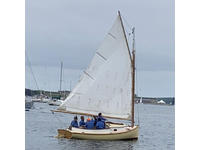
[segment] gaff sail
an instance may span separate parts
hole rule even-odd
[[[96,115],[100,112],[106,117],[122,119],[131,119],[132,91],[131,92],[132,84],[132,76],[131,57],[127,43],[126,38],[124,31],[122,22],[120,16],[118,16],[99,48],[96,52],[89,66],[83,73],[81,78],[75,87],[69,95],[65,100],[59,107],[57,111],[66,112],[77,114],[81,114]]]

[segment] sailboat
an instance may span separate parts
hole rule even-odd
[[[42,93],[40,90],[40,95],[35,98],[32,99],[33,102],[48,103],[50,99],[46,96],[43,94]]]
[[[34,103],[31,99],[31,97],[27,96],[25,96],[25,110],[28,111],[28,110],[33,108],[34,107]]]
[[[63,100],[61,100],[62,98],[62,76],[63,72],[62,74],[63,66],[63,62],[61,62],[61,66],[60,79],[60,98],[61,96],[60,100],[54,99],[52,97],[51,101],[50,99],[48,103],[49,105],[58,106],[62,104]]]
[[[118,10],[118,15],[113,25],[106,36],[99,48],[96,52],[88,68],[83,73],[81,78],[75,87],[69,95],[61,105],[53,112],[60,112],[67,113],[90,116],[96,116],[100,111],[103,117],[115,119],[127,120],[131,120],[131,124],[128,125],[121,123],[106,122],[107,128],[105,129],[84,129],[78,128],[58,129],[58,138],[78,139],[99,140],[113,140],[136,139],[138,138],[139,126],[135,125],[134,118],[134,111],[135,71],[135,66],[134,31],[134,27],[132,32],[133,34],[133,46],[132,57],[130,52],[128,43],[120,12]]]

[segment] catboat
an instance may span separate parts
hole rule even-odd
[[[99,48],[96,52],[88,68],[83,73],[81,78],[75,87],[70,93],[69,95],[61,105],[55,110],[51,110],[54,112],[60,112],[67,113],[90,116],[94,116],[101,112],[104,118],[109,118],[125,120],[131,120],[131,125],[127,125],[119,123],[106,122],[106,129],[88,129],[76,128],[58,129],[58,133],[57,137],[59,138],[97,140],[115,140],[136,139],[138,138],[139,126],[134,124],[134,104],[135,82],[135,38],[134,27],[132,31],[133,37],[133,45],[132,56],[131,54],[128,43],[120,12],[118,10],[118,16]]]

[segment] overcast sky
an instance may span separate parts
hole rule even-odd
[[[60,66],[60,61],[63,61],[65,69],[71,69],[82,70],[86,68],[90,62],[96,50],[104,38],[105,35],[112,25],[117,15],[117,11],[120,10],[124,19],[125,17],[124,23],[127,31],[129,30],[129,26],[136,28],[136,49],[137,67],[139,79],[144,95],[149,96],[155,96],[159,95],[168,96],[174,96],[174,64],[175,60],[174,51],[174,1],[170,0],[99,0],[26,0],[26,51],[30,59],[33,66],[44,66],[53,67]],[[156,86],[154,83],[156,78],[158,80]]]

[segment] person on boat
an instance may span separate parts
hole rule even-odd
[[[96,124],[96,129],[105,129],[105,123],[106,122],[102,121],[102,119],[98,118],[98,120]]]
[[[79,127],[84,128],[86,124],[84,121],[84,116],[79,117],[81,118],[80,122],[79,123]]]
[[[96,116],[93,116],[94,122],[94,126],[96,126],[97,121],[98,121]]]
[[[87,130],[88,129],[94,129],[95,128],[94,123],[95,122],[94,119],[92,119],[88,118],[85,126]]]
[[[97,120],[100,119],[101,119],[101,120],[104,124],[104,126],[106,126],[106,122],[105,124],[106,119],[103,117],[102,118],[102,113],[99,113],[97,119]]]
[[[105,122],[106,120],[103,116],[102,118],[102,113],[99,113],[98,116],[98,120],[100,117],[101,121]]]
[[[79,127],[78,124],[78,120],[77,116],[75,116],[73,121],[72,121],[70,126],[73,127],[79,128],[77,127]]]

